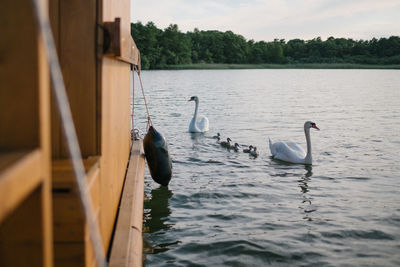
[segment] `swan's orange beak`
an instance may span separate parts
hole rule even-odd
[[[320,130],[316,125],[315,123],[312,127],[313,128],[318,129],[316,130]]]
[[[193,101],[193,99],[189,99],[188,102],[191,101]]]

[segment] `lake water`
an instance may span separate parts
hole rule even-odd
[[[395,70],[185,70],[181,71],[143,71],[142,76],[153,124],[168,140],[170,153],[173,159],[173,177],[168,188],[159,187],[146,172],[145,183],[144,237],[146,244],[146,266],[329,266],[400,266],[400,72]],[[311,130],[313,166],[287,164],[271,159],[268,143],[268,136],[273,140],[293,140],[305,148],[303,125],[306,120],[314,121],[322,131]],[[189,134],[188,127],[194,111],[194,102],[186,101],[196,94],[200,100],[199,113],[208,117],[211,131],[204,134]],[[211,137],[218,132],[243,146],[256,145],[261,155],[257,158],[224,149]],[[143,131],[146,126],[146,117],[138,81],[136,79],[135,110],[136,127]]]

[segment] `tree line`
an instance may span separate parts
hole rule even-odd
[[[131,23],[131,33],[141,53],[142,69],[159,69],[169,65],[205,63],[248,64],[266,64],[327,63],[381,64],[380,65],[400,64],[400,37],[396,36],[385,38],[366,40],[358,40],[330,37],[324,41],[319,37],[309,40],[294,39],[287,41],[283,39],[276,39],[272,42],[247,40],[242,36],[229,31],[223,32],[214,30],[200,31],[196,28],[193,32],[182,33],[176,24],[171,24],[163,30],[156,27],[152,21],[144,25],[140,22]]]

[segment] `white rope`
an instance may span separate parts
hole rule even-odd
[[[95,219],[92,202],[88,194],[89,193],[85,171],[81,157],[81,153],[75,129],[69,104],[63,79],[51,30],[48,16],[44,8],[40,8],[38,0],[31,0],[34,11],[34,15],[37,21],[41,37],[43,38],[45,49],[47,54],[47,58],[49,66],[52,86],[55,98],[60,115],[63,127],[63,131],[67,143],[67,147],[70,155],[82,205],[86,220],[89,226],[89,234],[92,242],[97,263],[97,266],[107,266],[106,260],[99,229]]]

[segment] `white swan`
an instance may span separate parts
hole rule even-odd
[[[190,123],[189,128],[189,132],[194,133],[201,133],[205,132],[209,130],[209,123],[208,118],[201,115],[199,117],[198,114],[199,99],[197,96],[193,96],[187,101],[195,101],[195,110],[194,115]]]
[[[287,142],[279,141],[274,143],[269,139],[269,145],[271,153],[273,158],[292,163],[303,164],[312,164],[312,154],[310,134],[310,128],[314,128],[320,130],[314,122],[308,121],[304,123],[304,130],[307,143],[307,154],[300,146],[293,142]]]

